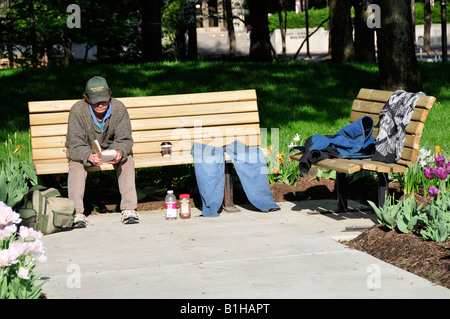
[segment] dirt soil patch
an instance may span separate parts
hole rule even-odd
[[[379,259],[422,277],[434,283],[441,285],[450,289],[450,241],[440,243],[425,241],[419,236],[412,234],[404,234],[390,230],[383,225],[375,225],[350,242],[343,243],[351,248],[367,253]],[[314,177],[315,172],[311,170],[310,175],[304,177],[293,185],[282,184],[278,183],[271,185],[272,194],[275,202],[292,201],[300,201],[320,199],[336,199],[335,181],[331,179],[319,179]],[[366,178],[348,184],[349,198],[367,205],[367,199],[377,203],[377,191],[376,180]],[[139,203],[138,210],[164,210],[164,201]],[[235,186],[234,193],[234,202],[238,204],[249,203],[241,188]],[[390,193],[398,199],[404,197],[399,183],[391,182],[389,185]],[[192,200],[197,207],[201,207],[201,200],[194,196]],[[415,196],[420,203],[426,203],[428,199],[422,196]]]
[[[450,242],[444,243],[425,241],[420,237],[411,233],[407,234],[400,233],[391,230],[382,224],[378,224],[370,228],[353,240],[347,243],[350,248],[362,251],[388,263],[431,281],[432,282],[441,285],[450,289]]]

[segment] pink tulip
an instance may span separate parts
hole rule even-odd
[[[427,193],[428,191],[429,196],[433,197],[437,195],[439,193],[441,193],[441,191],[435,187],[436,186],[431,185],[428,190]]]
[[[426,167],[424,170],[424,174],[427,179],[432,179],[434,178],[436,173],[436,169],[433,167]]]
[[[434,157],[435,161],[437,167],[443,167],[445,164],[445,160],[443,156],[441,155],[440,154],[437,158],[436,156]]]
[[[444,167],[439,167],[436,172],[439,179],[443,180],[447,178],[448,174],[448,173],[447,169],[442,168]]]

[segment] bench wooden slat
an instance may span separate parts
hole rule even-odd
[[[136,169],[150,167],[156,167],[176,165],[191,164],[193,163],[193,159],[192,154],[180,153],[175,152],[170,158],[162,157],[160,153],[147,154],[138,154],[134,155],[135,167]],[[35,170],[41,174],[38,175],[68,173],[68,160],[64,158],[56,159],[53,159],[46,160],[35,160]],[[105,171],[114,169],[113,165],[107,164],[107,163],[100,166],[94,166],[87,169],[90,171]],[[260,148],[265,156],[269,156],[269,151],[264,148]],[[228,154],[225,152],[225,161],[230,162],[231,160]]]
[[[401,159],[396,163],[402,165],[403,165],[410,168],[414,166],[414,162],[409,161]]]
[[[135,164],[136,169],[148,167],[155,167],[188,164],[192,164],[193,160],[191,155],[178,156],[174,156],[167,158],[160,156],[149,158],[151,157],[142,158],[136,157],[134,158]],[[61,160],[58,162],[53,161],[51,162],[36,162],[35,167],[36,171],[40,172],[40,175],[51,174],[68,173],[68,160]],[[90,171],[105,171],[114,169],[113,165],[109,164],[103,164],[100,166],[94,166],[87,169]]]
[[[48,137],[37,137],[32,139],[31,142],[32,149],[53,148],[60,148],[65,147],[66,137],[64,136],[54,136],[50,137],[46,136]]]
[[[314,164],[314,165],[322,168],[334,170],[341,173],[352,174],[357,172],[361,170],[361,165],[357,163],[350,162],[350,161],[339,159],[325,159]]]
[[[362,88],[357,95],[357,99],[362,100],[366,100],[375,102],[379,102],[386,103],[390,97],[395,91],[386,91]],[[416,107],[423,107],[427,109],[431,109],[436,99],[435,97],[429,96],[420,96],[417,102]]]
[[[148,106],[162,106],[179,105],[192,104],[215,103],[226,102],[231,103],[248,100],[257,100],[256,91],[254,90],[239,90],[235,91],[210,92],[204,93],[181,94],[169,95],[153,96],[143,97],[132,97],[118,98],[118,100],[122,101],[128,109],[129,108]]]
[[[116,98],[123,102],[127,108],[132,108],[146,106],[160,106],[177,105],[192,104],[209,103],[232,102],[257,99],[255,90],[239,90],[235,91],[210,92],[204,93],[181,94],[171,95],[155,96],[141,97],[132,97]],[[32,101],[28,103],[30,114],[36,113],[59,112],[70,111],[71,107],[80,99],[76,99],[72,100],[44,101]]]
[[[358,112],[368,114],[375,114],[378,116],[385,104],[383,103],[372,102],[359,100],[354,100],[352,108],[352,112]],[[413,112],[410,120],[415,121],[425,122],[429,113],[429,109],[424,108],[416,107]]]
[[[372,161],[365,159],[359,159],[361,160],[355,159],[342,159],[359,165],[360,165],[361,169],[379,172],[387,173],[391,171],[391,168],[382,164],[378,162]]]
[[[211,140],[208,144],[218,147],[221,147],[229,144],[236,140],[238,140],[249,146],[260,146],[260,138],[256,135],[250,136],[244,135],[242,136],[230,136]],[[66,149],[64,146],[57,148],[49,148],[33,149],[32,154],[35,161],[39,160],[54,159],[66,159]],[[133,150],[133,155],[154,153],[161,157],[161,141],[156,141],[152,142],[140,142],[134,143]],[[172,153],[182,152],[189,154],[193,144],[194,140],[186,138],[175,141],[172,140]]]
[[[163,130],[143,131],[136,131],[132,132],[132,136],[135,143],[157,141],[161,142],[170,140],[171,141],[177,141],[188,138],[190,139],[207,141],[223,139],[228,140],[234,136],[260,136],[260,131],[259,124],[246,124],[244,125],[233,125],[213,127],[206,127],[184,128]],[[32,139],[32,149],[53,148],[61,148],[65,147],[66,138],[64,134],[63,136],[54,136],[36,137]]]
[[[405,142],[404,147],[406,147],[418,149],[420,148],[420,136],[410,135],[411,134],[406,134],[405,137]],[[372,137],[375,141],[378,134],[378,128],[374,128],[372,135]]]
[[[407,128],[406,133],[411,134],[417,135],[421,135],[423,131],[424,125],[424,123],[416,121],[410,121]],[[370,116],[373,120],[374,122],[374,126],[379,126],[379,115],[361,113],[359,112],[352,112],[350,116],[350,122],[352,123],[366,115]]]
[[[169,140],[174,141],[190,138],[188,139],[208,141],[221,139],[228,139],[234,136],[260,136],[260,131],[259,124],[254,123],[252,124],[243,124],[220,126],[208,126],[186,127],[167,130],[137,131],[133,131],[132,135],[135,142],[158,141],[165,141]]]
[[[164,119],[168,117],[192,116],[197,115],[222,114],[226,116],[231,113],[236,113],[251,112],[257,110],[257,105],[255,100],[250,101],[238,101],[231,104],[229,102],[225,103],[213,103],[193,105],[182,105],[162,107],[152,107],[130,108],[128,110],[130,119],[141,119],[160,118]]]
[[[366,159],[344,159],[335,158],[323,160],[312,165],[323,168],[335,170],[342,173],[352,174],[362,169],[367,170],[383,173],[396,172],[406,172],[406,165],[401,165],[393,163],[384,163],[370,160],[370,158]],[[303,154],[300,152],[296,152],[290,155],[291,159],[299,161]],[[402,162],[406,164],[406,160]]]
[[[131,120],[132,129],[137,131],[142,130],[153,130],[173,128],[172,129],[187,127],[214,126],[221,125],[248,124],[259,123],[259,115],[257,111],[253,112],[235,113],[226,115],[220,114],[215,114],[203,116],[187,116],[167,118],[163,120],[159,119],[145,119]],[[31,137],[56,136],[66,135],[67,131],[67,124],[58,124],[54,125],[40,125],[30,126]]]
[[[41,125],[31,126],[30,129],[31,138],[37,137],[50,136],[65,136],[67,132],[67,124],[58,124],[54,125]]]
[[[79,99],[67,100],[44,101],[32,101],[28,102],[28,109],[30,114],[37,113],[43,113],[52,112],[50,113],[59,112],[69,112],[72,106],[82,98],[81,95]]]
[[[64,124],[68,122],[69,114],[69,112],[59,112],[57,113],[46,113],[30,114],[29,118],[31,126],[38,125],[61,124]]]
[[[403,165],[396,163],[386,163],[385,165],[390,167],[391,169],[391,171],[389,172],[396,173],[402,173],[406,172],[406,169],[407,165]],[[399,160],[402,161],[404,160]]]
[[[312,165],[314,165],[323,168],[334,170],[335,170],[342,173],[352,174],[360,170],[361,169],[361,165],[357,163],[352,163],[348,161],[343,161],[340,159],[332,158],[334,159],[326,159],[318,162]],[[298,161],[302,158],[303,153],[299,151],[291,154],[290,155],[290,159]]]
[[[181,105],[165,107],[149,107],[135,108],[127,109],[131,120],[138,119],[142,119],[159,118],[164,119],[168,117],[174,117],[200,115],[217,114],[223,114],[226,116],[231,113],[236,113],[251,112],[257,109],[256,101],[239,101],[232,104],[228,103],[201,104],[199,105]],[[49,125],[66,123],[68,122],[69,112],[56,112],[52,113],[40,113],[30,114],[30,125]]]
[[[178,128],[189,127],[230,125],[237,124],[244,124],[259,123],[259,115],[257,111],[253,112],[250,112],[234,114],[230,114],[225,116],[222,114],[217,114],[198,116],[188,116],[165,118],[164,120],[158,119],[145,119],[131,120],[131,124],[133,131],[157,129]]]
[[[66,154],[66,148],[64,147],[62,148],[41,149],[34,150],[36,149],[32,149],[32,156],[34,161],[45,159],[64,159],[67,157]]]

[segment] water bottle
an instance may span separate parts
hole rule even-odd
[[[177,204],[175,195],[173,194],[173,190],[168,190],[165,199],[166,219],[176,219],[177,217]]]

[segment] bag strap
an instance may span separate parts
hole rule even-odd
[[[49,188],[42,185],[36,185],[32,186],[29,190],[29,192],[31,192],[35,190],[39,190],[42,191],[47,189]]]
[[[30,188],[29,192],[32,192],[38,190],[41,194],[42,196],[47,197],[59,196],[61,195],[59,191],[55,188],[42,186],[43,185],[34,185],[34,186]]]

